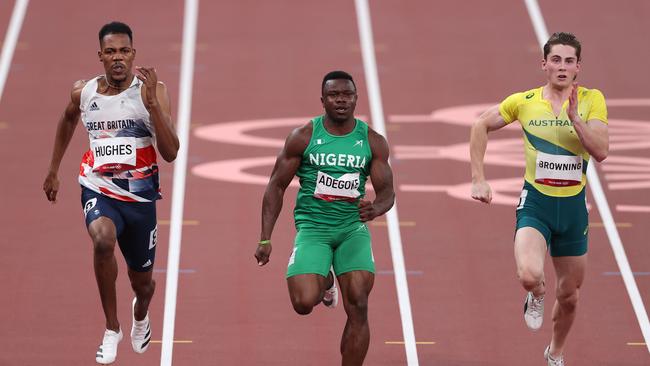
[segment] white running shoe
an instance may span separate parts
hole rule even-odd
[[[136,353],[144,353],[148,348],[151,338],[151,334],[150,323],[148,315],[148,312],[143,320],[139,321],[135,320],[135,306],[137,298],[134,297],[132,307],[132,319],[133,323],[131,333],[131,341],[133,349]]]
[[[122,340],[123,334],[120,327],[119,333],[111,330],[106,329],[103,337],[102,344],[100,345],[96,354],[96,362],[100,364],[110,364],[114,362],[116,358],[117,354],[118,344]]]
[[[551,345],[547,346],[544,352],[544,356],[547,362],[547,366],[565,366],[563,356],[559,356],[556,358],[552,358],[550,354],[550,346]]]
[[[525,300],[524,307],[524,318],[525,322],[529,329],[536,331],[540,329],[542,325],[543,321],[544,305],[544,296],[537,298],[533,296],[532,292],[528,292]]]
[[[330,308],[334,308],[337,306],[338,302],[339,295],[337,286],[336,285],[336,277],[333,271],[329,272],[332,274],[333,282],[332,286],[328,289],[325,292],[322,302],[325,306]]]

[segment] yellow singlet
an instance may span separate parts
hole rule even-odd
[[[563,105],[560,115],[555,116],[550,102],[542,97],[543,86],[529,91],[509,95],[499,106],[499,110],[506,123],[518,120],[523,128],[524,136],[526,163],[525,180],[542,193],[549,196],[560,197],[574,196],[582,190],[586,183],[586,171],[590,156],[581,143],[567,114],[568,99]],[[579,87],[578,92],[578,112],[584,122],[598,120],[607,123],[607,111],[604,96],[599,90]]]

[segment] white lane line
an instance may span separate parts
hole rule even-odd
[[[173,186],[171,211],[170,234],[166,280],[161,358],[161,366],[171,366],[173,348],[177,290],[182,231],[184,200],[191,110],[197,23],[199,0],[185,0],[183,32],[183,43],[182,48],[177,133],[179,138],[180,146],[174,165]]]
[[[650,324],[646,310],[631,269],[620,237],[613,219],[613,217],[594,164],[589,164],[587,171],[587,178],[608,236],[617,263],[623,279],[646,344],[649,354],[650,352]],[[536,0],[524,0],[530,16],[541,48],[545,43],[549,37],[541,11]]]
[[[396,202],[392,209],[386,213],[387,223],[399,305],[407,360],[407,366],[419,366],[412,315],[402,245]],[[373,126],[377,132],[386,137],[386,131],[376,63],[370,15],[367,0],[355,0],[355,4],[365,73]]]
[[[16,0],[2,48],[2,51],[0,55],[0,101],[2,98],[4,88],[19,35],[26,12],[29,0]]]

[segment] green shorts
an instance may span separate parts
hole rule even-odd
[[[350,271],[363,270],[374,273],[375,269],[374,258],[372,252],[370,232],[364,223],[358,222],[350,226],[343,228],[326,228],[322,229],[306,228],[299,229],[295,239],[294,247],[288,263],[286,278],[301,274],[319,274],[323,276],[327,276],[332,265],[337,276]]]
[[[555,197],[542,194],[527,182],[525,182],[516,211],[516,230],[525,227],[532,227],[536,229],[544,236],[551,256],[555,257],[584,255],[587,251],[588,245],[588,214],[586,206],[585,189],[576,195],[569,197]]]

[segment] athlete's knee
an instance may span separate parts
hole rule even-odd
[[[364,322],[367,320],[368,308],[368,296],[358,296],[356,297],[350,297],[347,303],[346,308],[346,312],[349,319],[353,321]]]
[[[133,290],[139,298],[148,298],[152,296],[155,290],[155,281],[151,278],[143,278],[131,277],[131,286]]]
[[[98,232],[92,235],[93,247],[95,256],[100,258],[109,257],[113,256],[114,252],[115,244],[116,240],[114,236],[109,233]]]
[[[519,280],[524,288],[529,291],[540,285],[543,281],[544,275],[542,270],[535,269],[531,268],[520,268],[517,273]]]
[[[557,300],[559,305],[566,311],[570,312],[576,309],[579,298],[579,291],[577,288],[571,289],[563,289],[559,288],[556,295]]]
[[[301,315],[307,315],[311,313],[313,309],[314,305],[313,301],[309,301],[308,299],[300,298],[292,298],[292,304],[295,311],[297,313]]]

